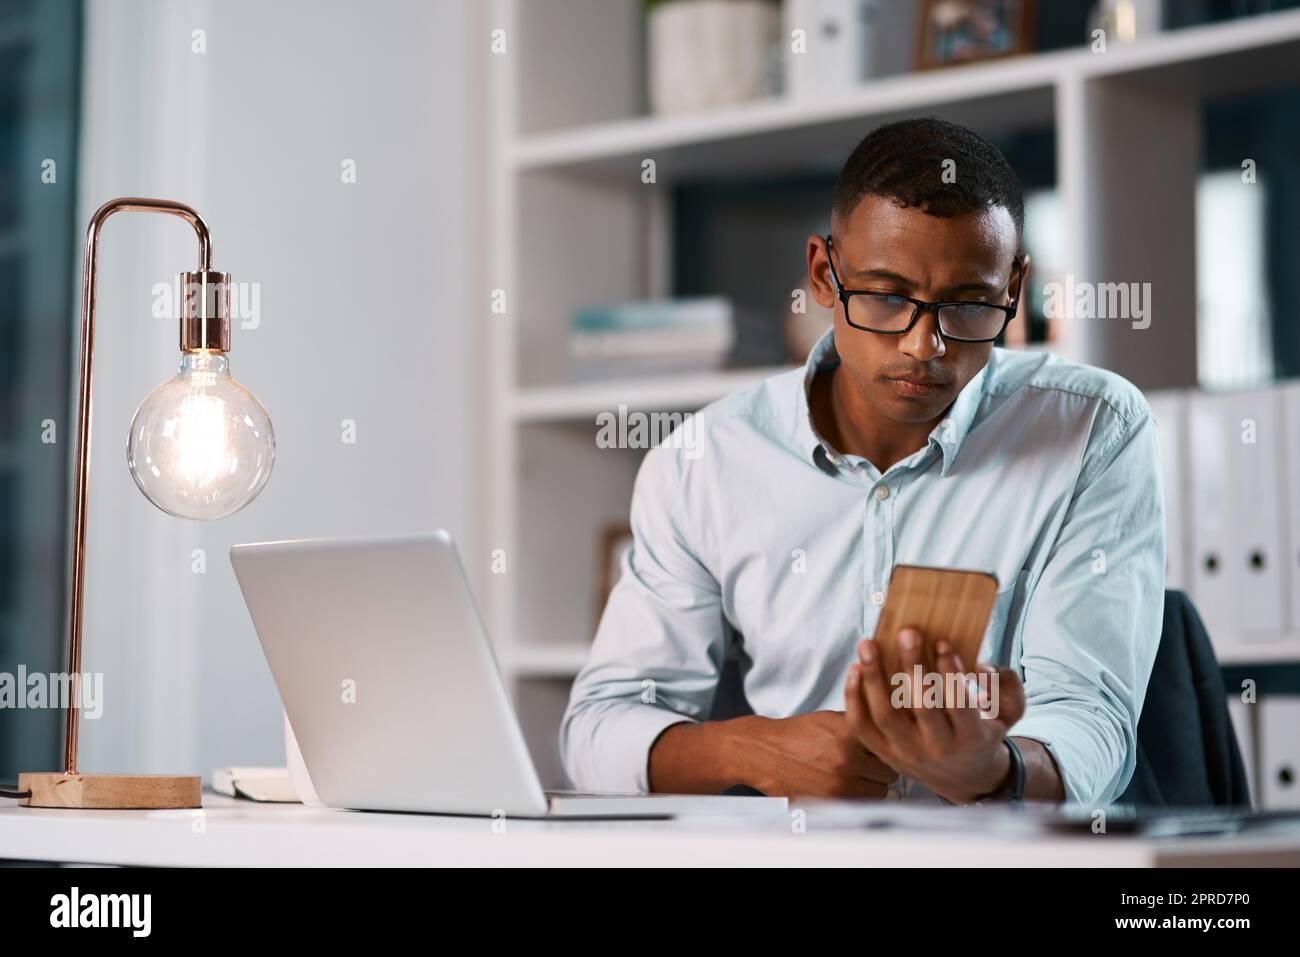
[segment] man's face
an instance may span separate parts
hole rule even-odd
[[[902,295],[928,301],[980,301],[1005,305],[1019,296],[1024,275],[1013,266],[1018,246],[1015,224],[1007,208],[998,207],[947,218],[934,217],[918,209],[903,208],[887,198],[866,196],[846,219],[834,225],[832,255],[842,287]],[[938,419],[962,389],[988,361],[993,344],[960,342],[941,338],[935,312],[924,311],[910,331],[902,335],[879,335],[850,326],[830,283],[825,242],[813,236],[808,247],[812,293],[819,303],[835,311],[835,341],[841,367],[868,405],[890,419],[914,424]]]

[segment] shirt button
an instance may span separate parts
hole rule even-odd
[[[877,486],[874,491],[875,498],[880,501],[884,501],[889,497],[890,493],[889,487],[883,484]]]
[[[874,605],[878,607],[883,605],[885,597],[883,591],[874,591],[871,597],[871,600]]]

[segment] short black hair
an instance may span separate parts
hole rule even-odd
[[[965,127],[930,117],[904,120],[879,127],[865,137],[852,152],[839,175],[835,189],[832,210],[833,220],[844,221],[867,194],[889,199],[906,208],[914,208],[941,218],[1000,206],[1009,210],[1019,236],[1023,232],[1024,210],[1021,186],[1007,159],[997,147]]]

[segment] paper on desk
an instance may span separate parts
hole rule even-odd
[[[1004,804],[972,805],[957,806],[926,802],[809,800],[798,805],[806,811],[809,822],[823,828],[864,829],[948,830],[972,833],[987,833],[1010,834],[1041,833],[1045,828],[1044,814],[1026,807],[1014,808]]]
[[[219,793],[234,797],[265,803],[301,803],[291,782],[287,768],[259,767],[227,767],[214,770],[211,779],[211,787]]]

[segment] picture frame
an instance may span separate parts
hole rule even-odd
[[[1037,0],[919,0],[917,7],[916,42],[914,64],[918,71],[1025,54],[1035,49],[1037,18]]]

